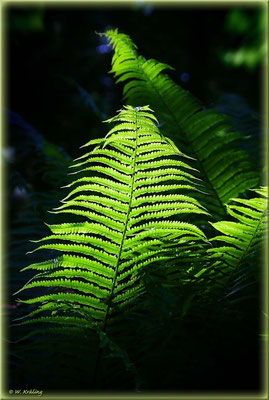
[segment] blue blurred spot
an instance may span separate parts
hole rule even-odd
[[[106,44],[102,44],[98,46],[97,45],[97,49],[96,47],[97,52],[101,54],[105,54],[109,53],[112,49],[111,46],[110,46]]]
[[[27,197],[27,193],[24,187],[20,186],[16,186],[13,191],[12,194],[14,198],[19,200],[21,199],[25,199]]]
[[[152,13],[153,9],[151,5],[147,5],[144,9],[144,15],[146,16],[150,16]]]
[[[182,82],[188,82],[190,78],[190,77],[189,73],[184,72],[184,73],[181,74],[180,78]]]
[[[15,148],[13,147],[7,147],[2,149],[3,157],[7,162],[11,162],[10,163],[15,161]]]
[[[100,81],[104,86],[111,87],[113,83],[113,79],[109,77],[105,76],[101,76],[100,79]]]

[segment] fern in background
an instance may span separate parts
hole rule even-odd
[[[240,143],[243,149],[247,152],[251,162],[257,171],[262,171],[264,162],[262,155],[264,155],[263,143],[263,139],[265,132],[260,115],[251,108],[244,98],[238,95],[230,93],[224,93],[216,100],[214,108],[219,112],[226,114],[231,118],[231,123],[235,131],[239,132],[248,139]],[[261,155],[258,158],[257,155]]]
[[[106,31],[106,35],[113,47],[115,53],[112,62],[112,72],[119,82],[124,82],[124,101],[128,101],[129,104],[136,105],[147,102],[153,107],[162,125],[163,132],[169,136],[178,139],[177,143],[183,151],[196,159],[198,168],[201,173],[210,196],[206,197],[201,196],[201,201],[212,214],[214,219],[221,219],[226,213],[225,204],[233,197],[237,197],[246,190],[255,187],[259,180],[259,174],[253,168],[246,152],[236,146],[236,142],[244,137],[238,132],[233,131],[228,117],[213,110],[205,110],[199,101],[173,82],[164,71],[173,68],[165,64],[152,59],[148,60],[138,54],[136,47],[128,35],[118,33],[118,29]]]
[[[60,148],[47,140],[19,115],[14,112],[8,111],[7,115],[9,119],[10,127],[10,141],[9,146],[6,150],[6,160],[9,164],[8,167],[9,173],[10,189],[9,198],[5,201],[11,205],[9,210],[12,215],[12,221],[10,229],[10,236],[8,258],[9,256],[9,265],[13,272],[10,276],[10,281],[9,285],[13,293],[20,288],[22,284],[21,275],[18,271],[29,264],[29,260],[22,259],[22,255],[32,248],[29,242],[33,237],[40,238],[46,234],[46,228],[42,223],[48,209],[56,206],[60,198],[61,194],[59,189],[60,185],[67,182],[66,177],[71,157]],[[37,259],[34,254],[31,258],[33,263]],[[42,185],[46,187],[46,191],[42,191]]]
[[[43,222],[47,215],[47,210],[57,206],[62,194],[58,187],[67,182],[67,173],[71,158],[66,152],[48,140],[17,113],[7,110],[9,136],[8,146],[4,148],[4,157],[8,174],[9,189],[6,193],[5,203],[9,214],[10,226],[7,250],[5,254],[4,264],[10,269],[7,275],[7,295],[4,306],[4,314],[8,321],[22,317],[27,311],[21,303],[15,302],[13,294],[21,288],[32,276],[32,270],[21,274],[20,270],[31,263],[39,262],[53,256],[50,251],[43,255],[35,253],[25,257],[26,252],[32,249],[31,239],[38,239],[44,237],[47,233],[47,228]],[[25,353],[20,354],[18,346],[9,344],[6,349],[10,362],[12,373],[24,376],[25,370],[21,363]],[[11,328],[9,334],[4,333],[4,341],[12,343],[25,334],[22,327]]]

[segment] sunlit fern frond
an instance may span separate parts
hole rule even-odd
[[[182,215],[190,215],[207,214],[207,212],[190,193],[199,193],[196,181],[183,153],[180,152],[172,142],[161,135],[156,125],[156,119],[148,106],[138,107],[125,106],[115,117],[107,121],[117,123],[103,139],[92,140],[82,147],[96,145],[94,149],[78,159],[72,167],[79,168],[72,176],[79,176],[68,186],[72,189],[55,212],[78,220],[60,224],[50,225],[51,235],[39,240],[40,245],[36,250],[55,250],[63,253],[53,260],[33,264],[24,269],[38,270],[38,274],[18,292],[41,288],[49,288],[49,291],[21,301],[30,304],[39,304],[39,308],[32,312],[23,324],[48,322],[73,326],[87,327],[99,322],[104,329],[110,319],[130,307],[137,298],[144,290],[140,277],[141,271],[152,263],[177,258],[182,264],[182,268],[186,268],[187,263],[197,256],[193,247],[202,247],[206,238],[203,232],[196,226],[181,220]]]
[[[106,31],[106,35],[114,49],[111,71],[117,79],[117,82],[123,82],[125,86],[123,90],[125,100],[134,106],[146,101],[155,110],[156,114],[162,125],[162,131],[176,142],[185,153],[195,158],[204,181],[207,185],[207,190],[210,196],[204,198],[202,194],[200,200],[212,214],[215,220],[222,219],[226,212],[225,204],[233,197],[237,197],[246,190],[257,186],[259,178],[258,173],[253,169],[246,152],[235,145],[238,140],[244,138],[241,134],[233,130],[228,117],[213,110],[206,110],[199,101],[175,83],[164,71],[172,68],[165,64],[152,59],[148,60],[138,54],[136,47],[128,35],[118,33],[118,29]]]
[[[225,275],[220,283],[225,286],[225,297],[237,296],[246,297],[246,289],[258,282],[262,272],[261,258],[262,254],[262,247],[266,238],[268,199],[268,190],[265,186],[252,191],[261,196],[248,199],[232,199],[232,203],[227,206],[228,214],[237,221],[222,221],[212,224],[215,229],[221,233],[221,235],[215,236],[212,241],[220,244],[208,250],[208,253],[213,260],[217,260],[213,264],[216,274],[221,273]],[[250,293],[248,288],[248,294]]]
[[[256,257],[257,250],[260,248],[262,242],[265,238],[267,219],[268,198],[267,187],[262,187],[253,191],[261,196],[248,199],[242,199],[236,198],[231,200],[234,202],[227,206],[228,214],[236,219],[238,221],[221,221],[212,224],[214,228],[223,234],[215,237],[211,240],[225,243],[225,246],[218,247],[208,250],[215,257],[220,257],[225,260],[228,264],[234,267],[240,264],[246,259]]]

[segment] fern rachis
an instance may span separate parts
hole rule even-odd
[[[258,174],[253,169],[245,152],[240,150],[240,157],[236,148],[236,142],[243,137],[237,132],[233,132],[228,117],[213,110],[205,110],[199,101],[178,86],[163,71],[172,68],[166,64],[160,63],[155,60],[147,60],[138,55],[137,48],[128,35],[122,34],[115,30],[109,30],[105,34],[112,45],[115,52],[112,62],[112,71],[117,80],[125,84],[123,91],[124,97],[130,104],[135,105],[146,100],[155,110],[163,125],[162,129],[167,135],[176,139],[185,153],[194,157],[208,190],[209,196],[205,197],[201,195],[200,201],[209,209],[214,219],[221,219],[226,213],[225,205],[231,197],[236,197],[247,189],[257,186],[258,180]]]
[[[184,156],[173,143],[161,135],[156,125],[156,120],[148,107],[135,108],[127,106],[115,117],[108,121],[117,123],[116,127],[112,128],[105,138],[91,141],[84,146],[97,145],[92,151],[78,160],[77,167],[83,167],[78,173],[84,175],[66,186],[74,188],[65,198],[62,205],[52,212],[60,214],[70,214],[79,218],[83,217],[85,222],[78,222],[50,225],[51,235],[38,241],[40,245],[36,250],[57,250],[64,253],[53,260],[31,265],[25,269],[35,269],[39,271],[34,280],[25,285],[21,290],[42,287],[56,288],[56,292],[21,301],[31,304],[41,303],[40,307],[31,316],[56,311],[56,315],[28,319],[24,323],[42,322],[63,323],[76,326],[87,326],[88,321],[87,314],[105,328],[110,317],[129,306],[143,291],[140,275],[143,268],[157,261],[182,257],[182,265],[192,259],[191,248],[206,240],[205,236],[199,228],[192,224],[180,221],[180,215],[207,214],[206,210],[193,198],[189,195],[189,191],[198,192],[197,179],[192,176],[192,168],[185,162],[181,160]],[[74,303],[78,305],[80,313],[73,309],[70,317],[70,309]]]

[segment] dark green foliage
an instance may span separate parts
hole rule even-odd
[[[8,320],[24,316],[29,311],[18,302],[14,303],[14,292],[18,291],[32,276],[31,271],[21,274],[20,270],[31,263],[39,262],[49,256],[35,253],[27,257],[23,256],[32,249],[31,239],[38,239],[44,237],[47,229],[43,222],[48,218],[47,210],[57,205],[61,195],[59,187],[66,182],[68,167],[71,158],[64,151],[47,140],[19,115],[13,112],[9,112],[9,153],[6,154],[8,179],[10,183],[6,205],[6,209],[11,221],[7,249],[4,262],[8,265],[9,269],[7,276],[8,297],[5,301],[5,310]],[[19,352],[18,346],[10,345],[11,347],[7,349],[10,359],[12,371],[19,371],[19,374],[23,374],[22,362],[24,355]],[[24,335],[23,329],[12,328],[9,337],[4,336],[6,341],[11,340],[11,343]]]
[[[43,136],[17,114],[10,111],[8,115],[10,124],[10,140],[9,147],[11,154],[7,159],[9,163],[8,173],[10,184],[7,201],[7,211],[11,217],[11,222],[8,255],[10,260],[9,265],[13,272],[10,277],[10,286],[13,293],[21,288],[25,278],[18,271],[29,264],[29,260],[21,256],[32,248],[29,241],[34,238],[42,238],[46,233],[46,228],[43,222],[47,217],[47,210],[57,205],[61,195],[59,188],[61,184],[66,183],[68,167],[70,163],[70,156],[61,149],[43,138]],[[40,261],[40,254],[37,258],[34,253],[31,257],[30,262]]]
[[[228,12],[225,23],[225,30],[231,34],[229,35],[236,37],[236,38],[245,36],[244,40],[242,40],[241,46],[237,48],[221,49],[219,56],[222,62],[230,67],[239,68],[245,68],[251,71],[255,70],[260,65],[265,61],[266,53],[266,10],[262,7],[258,7],[253,14],[251,18],[247,11],[238,8],[232,9]]]

